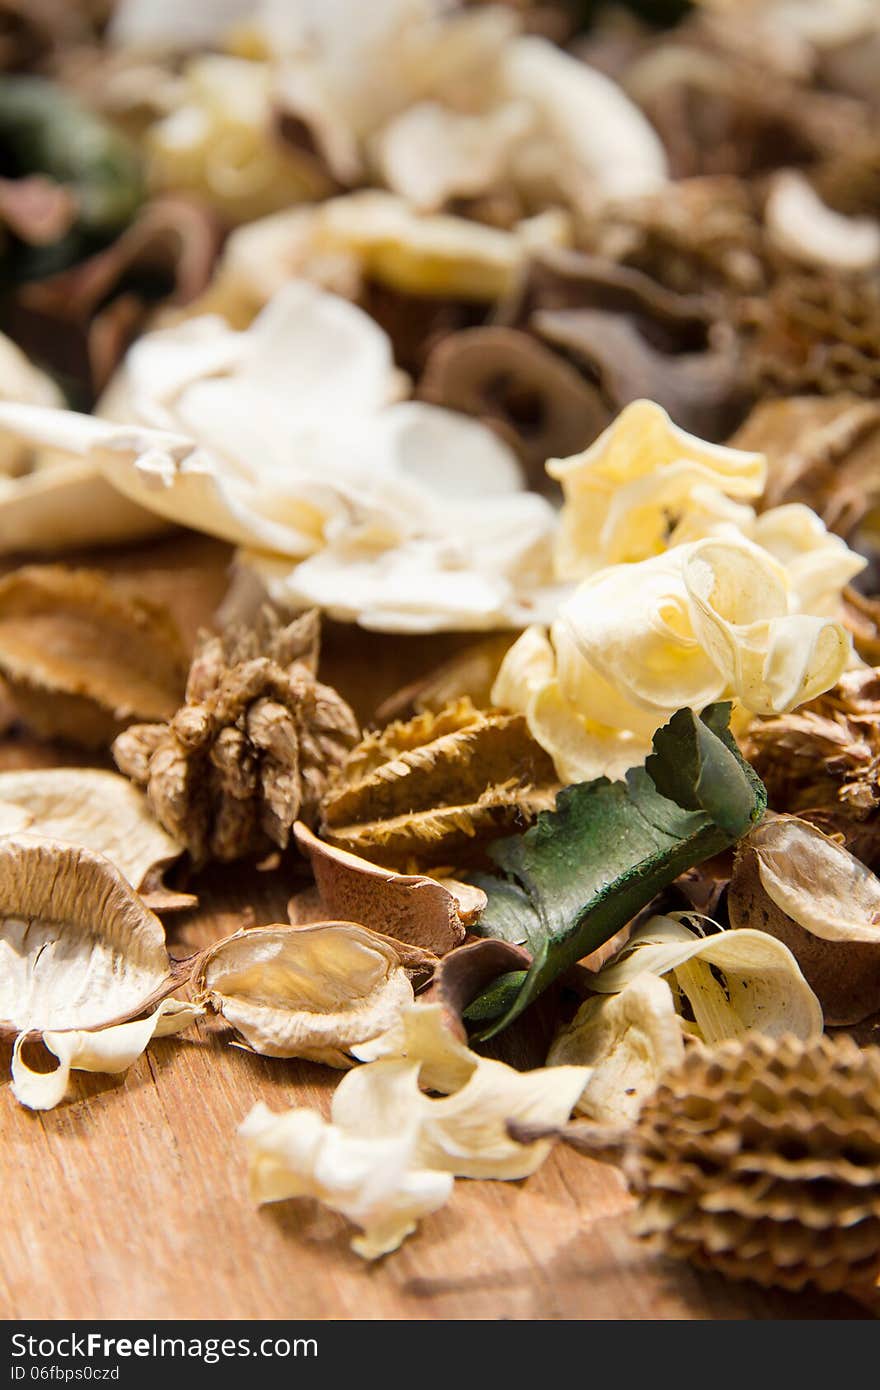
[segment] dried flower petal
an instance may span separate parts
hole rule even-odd
[[[795,170],[786,170],[774,175],[765,207],[765,221],[769,238],[782,251],[798,262],[844,272],[868,271],[880,262],[880,223],[868,218],[847,218],[833,211],[823,203],[804,176]]]
[[[620,1125],[632,1124],[644,1103],[655,1091],[664,1070],[679,1064],[684,1058],[684,1037],[669,985],[654,974],[638,974],[618,995],[588,999],[579,1009],[573,1020],[558,1031],[547,1057],[547,1066],[571,1064],[589,1067],[589,1079],[574,1110],[598,1122]]]
[[[391,867],[464,862],[479,854],[487,841],[510,829],[524,827],[538,811],[553,804],[557,789],[550,761],[528,733],[523,718],[478,710],[463,699],[435,714],[425,714],[368,736],[352,753],[322,804],[322,836],[330,843]]]
[[[451,881],[394,873],[342,849],[326,844],[311,833],[305,825],[299,823],[293,828],[299,849],[309,857],[324,909],[337,919],[354,921],[397,940],[429,950],[440,957],[462,942],[468,925],[472,924],[485,904],[485,893]]]
[[[19,569],[0,580],[0,668],[27,722],[44,735],[59,736],[90,746],[101,746],[134,718],[168,718],[179,699],[185,676],[185,658],[181,640],[166,609],[138,598],[98,571],[31,566]]]
[[[754,1030],[778,1038],[789,1034],[805,1040],[819,1036],[824,1023],[821,1007],[788,946],[759,930],[743,929],[699,937],[674,917],[654,917],[635,931],[618,958],[603,968],[591,983],[596,993],[618,993],[642,974],[673,975],[679,1001],[684,997],[693,1013],[695,1034],[711,1045]]]
[[[783,942],[795,955],[806,979],[819,998],[828,1024],[854,1024],[880,1010],[880,880],[854,856],[811,824],[796,818],[771,818],[751,832],[739,848],[727,899],[732,927],[756,927]]]
[[[207,1003],[232,1025],[254,1051],[269,1056],[304,1058],[339,1068],[352,1066],[351,1049],[388,1031],[404,1006],[413,1002],[413,989],[406,969],[430,969],[433,957],[349,922],[329,922],[300,927],[272,926],[243,930],[213,946],[201,956],[192,978],[197,1000]]]

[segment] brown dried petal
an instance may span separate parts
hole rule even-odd
[[[439,880],[417,875],[397,874],[341,849],[325,844],[300,823],[293,828],[299,849],[309,857],[324,909],[335,918],[358,922],[397,940],[429,950],[442,957],[464,940],[466,929],[479,915],[486,902],[485,893],[471,889],[470,900],[464,907],[457,894]]]
[[[368,737],[353,752],[323,802],[322,836],[331,843],[389,867],[462,862],[478,857],[486,840],[527,825],[539,810],[553,806],[558,785],[550,759],[531,738],[523,718],[494,712],[482,714],[465,699],[435,714],[426,714]]]
[[[0,580],[0,668],[14,695],[23,718],[42,735],[64,737],[91,747],[106,744],[124,726],[134,719],[168,718],[173,712],[184,688],[186,661],[180,638],[166,608],[132,596],[99,572],[29,565]]]
[[[794,817],[771,818],[753,831],[740,844],[727,899],[731,927],[755,927],[774,936],[790,948],[823,1007],[828,1025],[856,1024],[880,1009],[880,881],[854,856],[815,827]]]

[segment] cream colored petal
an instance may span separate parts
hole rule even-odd
[[[814,935],[828,941],[862,941],[877,944],[880,919],[880,880],[863,864],[839,844],[808,823],[797,819],[777,818],[751,832],[749,842],[756,854],[761,883],[767,894],[780,910]]]
[[[413,1001],[413,989],[394,942],[353,923],[337,922],[304,927],[263,927],[239,932],[212,947],[199,962],[193,983],[199,999],[208,1001],[256,1052],[269,1056],[300,1057],[342,1068],[350,1066],[352,1048],[391,1029],[402,1008]]]
[[[799,262],[828,269],[849,272],[868,271],[880,263],[880,222],[870,217],[846,217],[834,211],[823,202],[801,172],[790,169],[778,171],[772,178],[764,212],[765,226],[770,240],[778,249]]]
[[[664,1069],[680,1064],[684,1057],[684,1038],[668,983],[648,973],[637,976],[617,995],[588,999],[579,1009],[573,1020],[558,1031],[548,1055],[547,1066],[569,1064],[589,1067],[589,1078],[575,1110],[598,1122],[624,1126],[635,1121],[643,1103],[654,1093]]]
[[[555,678],[555,655],[545,630],[533,624],[526,629],[506,653],[491,691],[492,704],[527,716],[531,697]]]
[[[419,1064],[419,1084],[426,1090],[449,1094],[457,1091],[467,1083],[479,1063],[479,1057],[455,1036],[445,1021],[443,1007],[439,1004],[419,1003],[417,1007],[403,1009],[391,1029],[371,1042],[359,1045],[352,1050],[358,1059],[365,1062],[384,1060],[405,1060]]]
[[[21,1033],[16,1041],[12,1061],[12,1089],[19,1103],[33,1110],[50,1110],[62,1101],[67,1089],[71,1070],[116,1074],[126,1071],[143,1052],[153,1037],[165,1036],[182,1031],[200,1017],[204,1010],[177,1000],[165,1000],[156,1011],[143,1019],[94,1031],[46,1031],[42,1037],[43,1044],[58,1060],[59,1065],[51,1072],[36,1072],[27,1066],[22,1055],[22,1045],[27,1035]]]
[[[161,534],[168,524],[153,513],[126,498],[101,475],[96,464],[86,461],[70,460],[0,483],[0,554],[27,551],[59,552],[80,547],[126,542]]]
[[[557,680],[545,685],[531,700],[526,719],[532,736],[551,754],[559,778],[564,785],[586,781],[603,776],[616,780],[622,778],[628,769],[643,762],[652,747],[650,738],[627,729],[613,728],[582,716],[575,705],[566,698]]]
[[[502,55],[504,84],[510,96],[529,102],[537,112],[547,135],[557,143],[580,172],[589,177],[593,192],[611,197],[629,196],[656,191],[667,179],[667,165],[662,143],[647,119],[616,83],[548,41],[534,36],[512,40]]]
[[[516,142],[525,136],[533,121],[526,103],[508,102],[484,114],[459,113],[436,102],[423,102],[404,111],[383,129],[376,143],[376,159],[387,186],[420,211],[436,211],[453,197],[475,196],[490,189],[504,177]]]
[[[182,854],[184,848],[158,825],[144,797],[128,779],[114,773],[85,768],[53,768],[0,773],[0,813],[9,808],[28,813],[34,833],[88,848],[108,858],[136,890],[140,888],[151,869],[171,862]]]
[[[716,539],[696,543],[683,555],[683,577],[691,608],[694,631],[732,691],[748,710],[767,715],[785,712],[829,689],[845,670],[852,652],[851,638],[842,624],[825,618],[789,613],[788,581],[782,568],[765,553],[747,542]]]
[[[867,559],[849,548],[842,538],[830,532],[812,509],[800,503],[792,503],[769,509],[758,516],[747,530],[748,537],[770,554],[785,567],[792,593],[792,601],[799,611],[820,616],[835,616],[839,610],[842,588],[866,567]]]
[[[700,937],[672,917],[653,917],[634,933],[618,959],[601,970],[591,983],[597,993],[617,993],[646,972],[656,976],[672,975],[676,985],[688,999],[700,1035],[709,1045],[754,1030],[779,1038],[789,1032],[804,1040],[821,1034],[823,1026],[822,1009],[788,948],[767,934],[747,928]]]
[[[314,1197],[360,1227],[364,1233],[352,1242],[353,1250],[371,1260],[396,1249],[415,1229],[418,1219],[442,1207],[452,1194],[453,1180],[450,1174],[422,1169],[415,1159],[413,1126],[394,1133],[363,1137],[347,1133],[312,1110],[298,1109],[274,1115],[262,1102],[254,1107],[240,1128],[248,1153],[251,1195],[257,1203],[300,1197]]]

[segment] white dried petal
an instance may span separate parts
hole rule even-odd
[[[0,818],[14,812],[27,817],[32,833],[91,849],[109,859],[136,890],[141,888],[152,869],[171,863],[181,855],[184,848],[157,823],[143,794],[126,778],[115,773],[85,768],[51,768],[0,773]]]
[[[824,204],[803,174],[792,169],[777,172],[772,178],[765,208],[765,225],[770,239],[778,249],[799,262],[832,270],[851,272],[869,271],[880,263],[880,221],[866,217],[847,217],[834,211]]]
[[[595,992],[617,994],[640,975],[673,976],[676,987],[686,996],[695,1020],[695,1031],[710,1045],[754,1030],[776,1038],[788,1033],[805,1040],[819,1035],[823,1028],[822,1008],[789,949],[783,943],[762,932],[746,928],[699,937],[673,916],[654,916],[633,934],[620,956],[598,973],[591,984]]]
[[[208,1001],[256,1052],[270,1056],[305,1058],[341,1068],[350,1067],[352,1049],[391,1028],[403,1007],[413,1002],[413,989],[394,942],[354,923],[336,922],[303,927],[272,926],[241,931],[212,947],[200,961],[193,981],[198,999]]]
[[[839,844],[808,823],[797,819],[775,818],[750,833],[749,843],[756,855],[761,883],[768,896],[782,912],[813,935],[828,941],[877,943],[880,938],[880,880],[863,864]]]
[[[384,179],[390,189],[420,211],[435,211],[453,198],[473,196],[489,191],[505,178],[515,145],[529,132],[533,119],[526,103],[508,102],[483,114],[458,113],[436,102],[423,102],[401,113],[381,132],[376,145],[377,160]]]
[[[638,975],[617,995],[587,999],[571,1022],[559,1030],[548,1054],[547,1065],[571,1064],[589,1067],[589,1078],[575,1109],[596,1122],[623,1126],[634,1122],[644,1102],[654,1093],[664,1070],[679,1064],[684,1059],[684,1038],[669,985],[657,976],[647,973]]]

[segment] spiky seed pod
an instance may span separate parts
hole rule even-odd
[[[212,859],[227,861],[288,845],[291,828],[298,819],[314,825],[329,776],[359,738],[355,714],[335,690],[316,681],[320,626],[316,610],[285,626],[268,610],[255,630],[235,630],[203,641],[195,655],[187,682],[186,701],[167,723],[134,725],[116,740],[113,750],[119,769],[145,789],[159,823],[186,845],[196,863]]]
[[[558,784],[551,759],[530,736],[524,718],[495,711],[481,712],[465,697],[436,712],[426,712],[407,722],[395,722],[379,733],[370,734],[353,750],[330,787],[322,805],[322,836],[326,841],[377,863],[410,872],[421,866],[472,862],[489,840],[527,826],[539,811],[553,807]]]
[[[880,1048],[860,1049],[850,1037],[825,1035],[811,1042],[751,1035],[711,1050],[695,1045],[681,1065],[669,1071],[630,1131],[614,1131],[595,1125],[573,1124],[561,1133],[578,1150],[620,1161],[631,1188],[640,1199],[635,1218],[636,1232],[665,1253],[736,1278],[798,1291],[810,1283],[827,1292],[865,1288],[876,1280],[880,1266]]]

